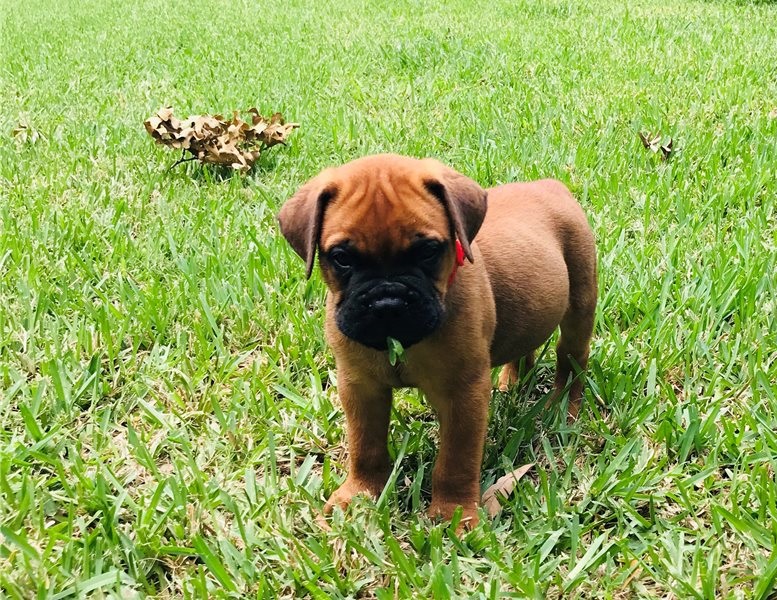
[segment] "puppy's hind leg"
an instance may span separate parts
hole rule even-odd
[[[533,350],[519,359],[508,363],[502,366],[498,381],[498,390],[501,392],[507,392],[510,386],[523,380],[526,375],[533,368],[535,363]]]
[[[567,385],[570,376],[573,378],[569,388],[568,418],[575,421],[579,413],[582,397],[583,382],[582,377],[587,365],[589,353],[589,343],[593,328],[593,310],[590,315],[575,315],[567,314],[561,324],[561,334],[557,347],[557,369],[555,378],[553,398],[559,400]]]
[[[596,258],[591,234],[578,239],[573,252],[565,251],[570,283],[570,295],[568,309],[560,324],[561,333],[557,346],[557,369],[554,387],[554,398],[559,399],[567,385],[570,376],[573,378],[569,388],[568,420],[575,420],[579,412],[583,386],[582,373],[587,367],[590,341],[593,331],[598,289],[597,285]]]

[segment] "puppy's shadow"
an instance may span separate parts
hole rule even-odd
[[[260,179],[262,175],[273,170],[277,167],[279,158],[277,153],[270,150],[262,153],[251,169],[245,172],[223,165],[204,163],[189,158],[181,162],[175,161],[171,163],[166,172],[172,176],[184,177],[193,181],[210,183],[215,182],[237,182],[245,186],[250,185],[252,179]]]
[[[546,408],[546,404],[553,387],[554,365],[538,363],[522,381],[512,386],[507,392],[492,391],[489,424],[485,445],[481,476],[481,487],[487,487],[504,474],[509,465],[519,465],[534,461],[532,447],[543,436],[553,437],[559,428],[567,428],[562,403]],[[431,483],[432,471],[439,447],[439,428],[436,415],[419,391],[398,394],[395,404],[390,436],[390,452],[393,460],[402,454],[393,483],[394,489],[391,493],[395,498],[401,513],[416,514],[428,506],[431,499]]]

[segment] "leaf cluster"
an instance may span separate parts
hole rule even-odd
[[[226,119],[221,115],[192,115],[182,121],[174,116],[172,107],[165,107],[144,122],[145,128],[157,143],[189,153],[193,156],[187,160],[198,160],[203,163],[227,166],[237,170],[246,171],[252,167],[264,149],[280,144],[284,144],[289,134],[300,125],[293,123],[285,123],[282,114],[277,112],[268,118],[263,117],[256,108],[251,108],[246,111],[250,116],[250,123],[241,118],[239,111],[234,111],[231,119]],[[184,162],[183,158],[176,163]]]

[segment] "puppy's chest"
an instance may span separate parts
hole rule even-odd
[[[374,352],[368,359],[365,355],[355,365],[353,361],[348,362],[356,367],[363,375],[367,375],[373,382],[393,388],[419,387],[423,378],[419,370],[420,365],[416,364],[406,355],[404,361],[397,360],[396,364],[392,365],[387,352]]]
[[[405,362],[398,361],[392,366],[386,352],[385,356],[381,356],[381,360],[374,362],[371,366],[374,379],[393,388],[412,387],[417,387],[418,383],[417,377],[413,368]]]

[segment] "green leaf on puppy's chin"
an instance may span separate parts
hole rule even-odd
[[[405,361],[405,351],[401,343],[397,340],[389,336],[387,339],[387,344],[389,359],[389,361],[392,366],[396,366],[397,362],[404,363]]]

